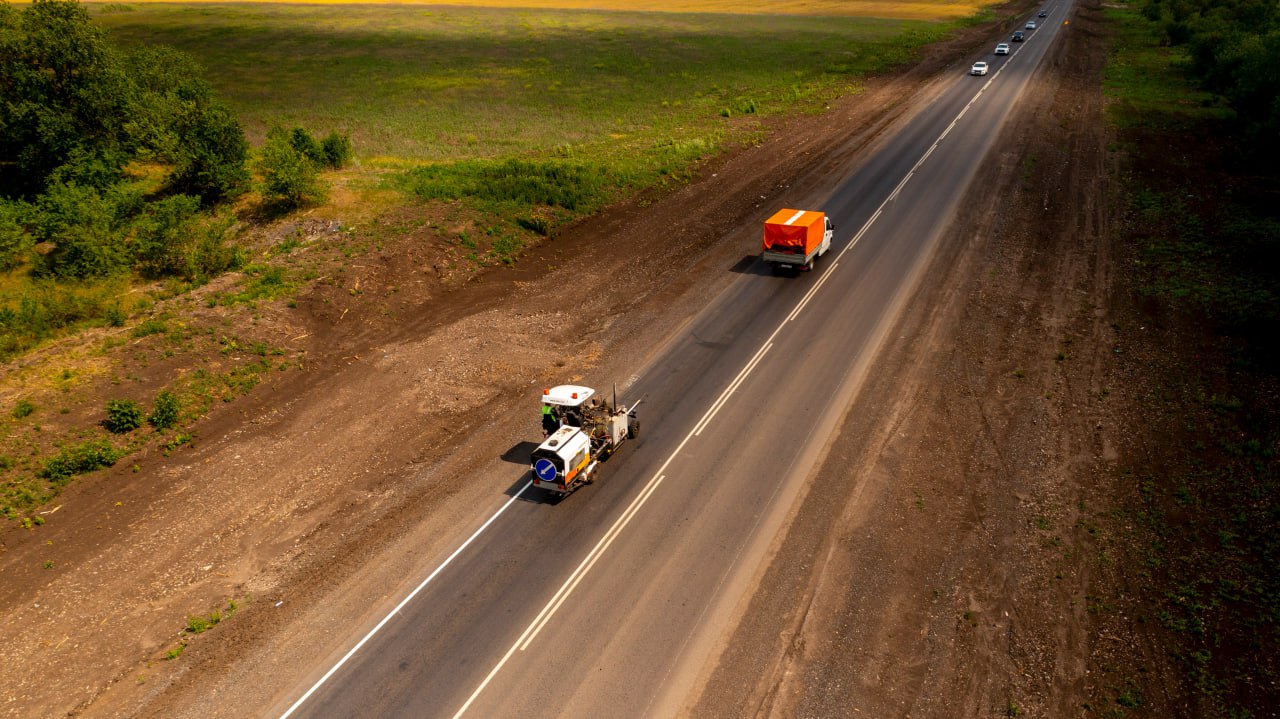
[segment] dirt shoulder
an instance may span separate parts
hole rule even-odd
[[[168,453],[157,451],[76,481],[65,490],[43,527],[0,531],[0,660],[6,667],[0,710],[9,715],[249,716],[278,699],[264,672],[315,663],[314,648],[359,625],[403,580],[416,558],[437,553],[508,488],[470,479],[515,456],[537,429],[537,415],[528,409],[530,386],[617,374],[644,358],[733,277],[732,268],[756,249],[756,226],[776,203],[822,188],[873,144],[879,131],[930,89],[930,82],[1012,20],[1012,8],[998,22],[969,29],[908,71],[870,80],[864,93],[845,99],[825,115],[779,122],[769,140],[706,165],[697,180],[674,193],[644,198],[611,210],[533,251],[513,270],[495,270],[470,279],[453,275],[448,251],[420,229],[442,209],[423,205],[373,219],[305,217],[262,238],[264,249],[301,237],[297,252],[354,252],[334,275],[320,278],[291,306],[279,301],[234,311],[194,302],[180,308],[256,342],[287,347],[293,368],[272,375],[245,397],[228,397],[194,427],[199,440]],[[232,361],[245,353],[224,343],[207,349],[214,361]],[[222,622],[199,635],[187,629],[216,615]],[[138,362],[138,371],[158,377],[163,363]]]
[[[1138,342],[1120,331],[1142,325],[1131,298],[1134,280],[1112,194],[1118,159],[1108,148],[1101,78],[1109,41],[1099,2],[1082,2],[1042,67],[1042,80],[1024,99],[977,178],[969,200],[928,273],[935,280],[921,289],[877,364],[882,371],[865,386],[761,580],[692,714],[698,716],[1179,716],[1179,680],[1140,601],[1141,558],[1117,550],[1132,527],[1120,511],[1136,493],[1124,469],[1147,453],[1156,436],[1144,433],[1142,368],[1125,355]]]

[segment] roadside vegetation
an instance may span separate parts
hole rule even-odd
[[[1133,549],[1147,564],[1145,580],[1154,621],[1168,634],[1170,650],[1184,670],[1189,717],[1262,717],[1274,713],[1280,676],[1280,466],[1280,364],[1275,360],[1280,323],[1280,214],[1275,201],[1280,185],[1276,169],[1280,132],[1280,12],[1275,3],[1143,0],[1109,10],[1118,34],[1106,78],[1111,118],[1128,161],[1127,187],[1129,230],[1138,260],[1148,319],[1174,339],[1167,360],[1150,369],[1158,387],[1144,400],[1154,423],[1170,436],[1157,462],[1130,471],[1142,499],[1129,516],[1141,528]]]
[[[525,244],[563,224],[644,189],[682,183],[697,163],[732,145],[756,140],[770,117],[793,112],[820,112],[832,98],[855,91],[860,77],[912,60],[920,46],[943,36],[956,21],[837,17],[510,8],[339,5],[256,5],[251,13],[236,5],[143,5],[108,5],[98,12],[99,21],[125,46],[159,42],[180,46],[220,72],[209,77],[257,141],[273,126],[299,126],[350,133],[360,170],[357,185],[390,187],[427,201],[464,204],[451,210],[458,218],[478,209],[486,226],[503,225],[502,241],[489,259],[510,263]],[[938,4],[937,17],[977,13],[978,5]],[[289,92],[280,92],[280,77],[288,78]]]
[[[0,418],[0,515],[32,528],[44,521],[35,511],[72,479],[147,448],[166,453],[194,438],[187,428],[218,399],[229,401],[251,389],[267,371],[289,367],[268,357],[282,351],[240,347],[225,327],[197,326],[156,308],[230,270],[243,269],[244,289],[224,296],[270,297],[269,272],[256,271],[238,237],[246,223],[237,215],[276,214],[319,202],[325,193],[319,172],[345,164],[352,154],[349,139],[335,132],[318,141],[302,128],[272,130],[262,151],[251,152],[238,119],[201,75],[204,71],[189,56],[165,46],[139,46],[125,52],[112,43],[78,2],[39,0],[22,8],[0,2],[0,298],[0,360],[8,365],[0,395],[13,403]],[[151,397],[126,389],[94,408],[84,406],[96,385],[141,380],[137,372],[183,353],[194,360]],[[45,343],[92,328],[106,329],[95,339],[31,362],[17,361]],[[135,349],[131,370],[107,358],[149,337],[157,357]],[[107,374],[112,365],[126,376]]]
[[[762,138],[773,116],[822,111],[833,97],[857,91],[859,78],[912,60],[922,45],[988,15],[976,4],[931,1],[867,5],[871,17],[818,15],[831,3],[787,3],[791,15],[759,15],[757,5],[715,5],[722,13],[337,4],[134,4],[39,0],[30,4],[0,3],[0,359],[8,368],[0,385],[0,515],[31,527],[44,521],[43,509],[73,477],[128,460],[137,473],[147,455],[174,451],[194,441],[193,423],[276,373],[301,364],[303,356],[250,338],[262,302],[286,302],[320,283],[338,283],[348,262],[393,240],[387,235],[426,226],[450,249],[444,272],[462,277],[488,266],[515,263],[527,245],[619,199],[685,182],[700,162],[726,149]],[[330,216],[321,242],[304,231],[296,216],[317,211]],[[236,281],[207,286],[230,271]],[[401,216],[409,204],[423,220]],[[162,380],[146,379],[160,365]]]

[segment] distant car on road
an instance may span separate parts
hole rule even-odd
[[[987,75],[989,68],[987,62],[980,61],[973,64],[969,74],[972,75]]]
[[[1047,16],[1047,11],[1040,11],[1038,15],[1039,18],[1046,18]]]
[[[1022,42],[1024,39],[1024,35],[1022,31],[1015,31],[1011,37],[1012,42]]]
[[[1025,28],[1029,30],[1033,30],[1037,27],[1035,21],[1028,21],[1025,26]]]
[[[1006,43],[1000,43],[995,46],[994,55],[1010,55],[1010,45]]]

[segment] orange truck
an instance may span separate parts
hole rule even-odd
[[[815,258],[827,252],[830,248],[834,227],[830,219],[823,212],[788,209],[781,209],[764,223],[762,260],[776,267],[797,267],[807,271],[812,269]]]

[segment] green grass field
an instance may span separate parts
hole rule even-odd
[[[1140,531],[1129,536],[1134,556],[1145,557],[1144,577],[1138,580],[1152,604],[1148,615],[1168,633],[1162,649],[1178,662],[1187,695],[1178,697],[1191,716],[1250,717],[1273,714],[1278,676],[1280,589],[1277,495],[1280,491],[1280,425],[1277,421],[1275,339],[1279,323],[1276,261],[1280,230],[1274,199],[1275,175],[1249,170],[1235,158],[1233,112],[1224,99],[1197,88],[1186,48],[1170,47],[1160,29],[1129,3],[1106,10],[1117,37],[1105,74],[1110,119],[1126,157],[1120,183],[1129,212],[1122,232],[1134,246],[1140,292],[1148,299],[1152,322],[1169,329],[1171,359],[1150,369],[1156,388],[1139,400],[1172,441],[1156,465],[1133,470],[1142,496],[1131,516]]]
[[[680,164],[725,142],[749,135],[754,124],[740,119],[821,108],[830,98],[853,89],[859,76],[909,61],[918,45],[936,39],[956,22],[846,17],[689,14],[398,5],[196,4],[90,5],[98,21],[121,43],[167,43],[196,56],[221,95],[240,113],[252,140],[259,141],[269,124],[300,125],[318,133],[347,130],[365,167],[388,167],[455,159],[565,156],[602,163],[615,172],[647,174]],[[955,3],[938,3],[940,17],[954,17]]]
[[[1184,128],[1190,123],[1228,118],[1231,112],[1211,94],[1192,86],[1184,67],[1191,61],[1187,48],[1166,46],[1161,42],[1153,25],[1143,22],[1137,10],[1126,5],[1108,9],[1108,14],[1118,34],[1117,48],[1105,70],[1104,80],[1106,92],[1111,101],[1108,107],[1109,118],[1118,127],[1126,129],[1145,128],[1156,130]]]

